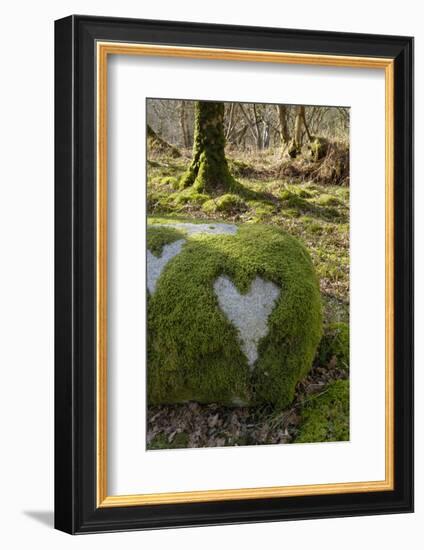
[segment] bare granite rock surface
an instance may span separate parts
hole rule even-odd
[[[170,227],[184,231],[187,235],[200,234],[233,234],[233,235],[237,233],[238,228],[235,224],[219,223],[198,223],[200,224],[193,223],[175,222],[177,223],[157,224],[152,224],[148,227]]]
[[[260,340],[268,334],[268,318],[271,313],[280,294],[280,290],[278,286],[273,283],[257,277],[253,280],[249,291],[245,294],[240,294],[236,287],[228,277],[224,276],[220,276],[214,283],[214,290],[217,296],[219,304],[229,320],[238,330],[241,343],[241,347],[248,360],[249,366],[252,368],[258,357],[258,345]]]
[[[164,246],[160,257],[157,257],[147,250],[147,287],[150,293],[153,294],[156,288],[157,281],[166,265],[170,260],[180,253],[183,245],[186,241],[181,239]]]

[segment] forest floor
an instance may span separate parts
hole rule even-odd
[[[178,191],[178,178],[184,173],[190,162],[189,153],[178,158],[162,156],[150,158],[148,162],[148,213],[150,223],[166,223],[171,220],[188,221],[214,220],[236,223],[256,223],[276,225],[301,240],[310,252],[320,283],[324,315],[324,328],[336,322],[349,323],[349,185],[333,185],[320,181],[306,160],[283,161],[273,150],[253,155],[227,154],[232,174],[245,191],[241,195],[230,194],[213,198],[186,190]],[[214,404],[202,405],[197,403],[148,407],[147,420],[147,449],[290,443],[299,439],[300,428],[312,406],[327,407],[327,426],[319,440],[348,439],[348,407],[344,406],[339,412],[340,418],[330,419],[339,390],[343,393],[348,386],[348,369],[332,360],[323,362],[317,358],[307,378],[298,384],[294,402],[287,411],[275,411],[270,406],[229,408]],[[339,385],[344,380],[344,387]]]

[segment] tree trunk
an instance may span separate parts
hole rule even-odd
[[[250,130],[255,143],[257,149],[260,150],[263,148],[262,135],[260,128],[260,121],[258,118],[255,103],[253,106],[253,120],[250,119],[246,111],[240,103],[239,105],[242,113],[247,123]]]
[[[284,151],[288,144],[290,140],[290,135],[288,130],[287,119],[287,107],[284,105],[278,105],[277,107],[278,109],[279,125],[282,153]]]
[[[229,110],[229,120],[225,136],[227,143],[231,136],[233,129],[234,116],[237,103],[231,103]]]
[[[263,148],[263,139],[262,133],[260,127],[260,121],[257,113],[256,104],[253,104],[253,110],[255,125],[256,142],[256,146],[258,150],[262,150]]]
[[[187,126],[186,115],[186,102],[182,99],[179,109],[180,126],[181,128],[183,139],[184,147],[187,148],[189,147],[189,139]]]
[[[195,105],[195,123],[193,153],[192,163],[181,181],[181,188],[192,186],[198,191],[214,194],[228,191],[233,183],[233,179],[230,173],[225,155],[224,118],[224,103],[198,101]]]
[[[313,141],[312,140],[312,137],[309,130],[308,125],[306,121],[306,117],[305,108],[303,107],[302,117],[303,119],[303,123],[309,142]]]
[[[294,139],[296,148],[300,151],[302,144],[302,128],[305,118],[305,107],[303,106],[298,106],[295,122],[295,124]]]
[[[291,158],[296,158],[301,153],[302,143],[302,132],[303,126],[305,122],[305,107],[300,105],[297,108],[294,129],[294,133],[293,137],[290,141],[288,148],[288,153]]]

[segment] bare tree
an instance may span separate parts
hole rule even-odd
[[[224,103],[224,135],[226,144],[234,150],[242,151],[279,148],[284,153],[294,157],[298,156],[307,141],[309,147],[313,142],[336,141],[347,143],[349,128],[349,109],[344,107],[281,105],[267,104],[237,103]],[[148,99],[147,122],[163,140],[174,146],[187,149],[193,146],[195,122],[195,101],[180,100]]]
[[[186,101],[182,100],[179,105],[178,112],[179,110],[179,118],[180,126],[183,138],[183,143],[185,148],[188,148],[190,145],[188,129],[187,125],[186,112]]]
[[[263,149],[263,135],[261,129],[261,125],[262,119],[258,112],[258,108],[256,104],[251,105],[251,109],[248,109],[248,105],[239,104],[241,111],[250,130],[254,139],[256,147],[259,151]],[[249,115],[249,110],[252,112]]]
[[[288,128],[287,117],[287,106],[283,105],[277,105],[278,118],[279,122],[279,130],[282,149],[282,154],[288,145],[290,140],[290,136]]]

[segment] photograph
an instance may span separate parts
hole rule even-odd
[[[380,33],[370,25],[369,34],[323,30],[311,20],[309,29],[290,28],[96,16],[69,15],[55,21],[55,226],[54,527],[69,534],[128,531],[406,513],[413,511],[413,37]]]
[[[0,278],[1,452],[0,547],[6,550],[265,550],[265,544],[294,550],[365,550],[377,544],[382,550],[419,550],[424,540],[424,400],[419,398],[424,382],[424,275],[424,184],[424,166],[418,154],[424,149],[424,115],[424,29],[421,3],[410,0],[395,4],[357,0],[346,5],[329,0],[301,2],[174,2],[20,0],[3,4],[1,112],[1,268]]]
[[[194,99],[146,98],[146,155],[147,207],[146,254],[147,276],[147,405],[146,450],[337,442],[350,440],[349,374],[350,190],[350,108],[346,106],[228,102]]]

